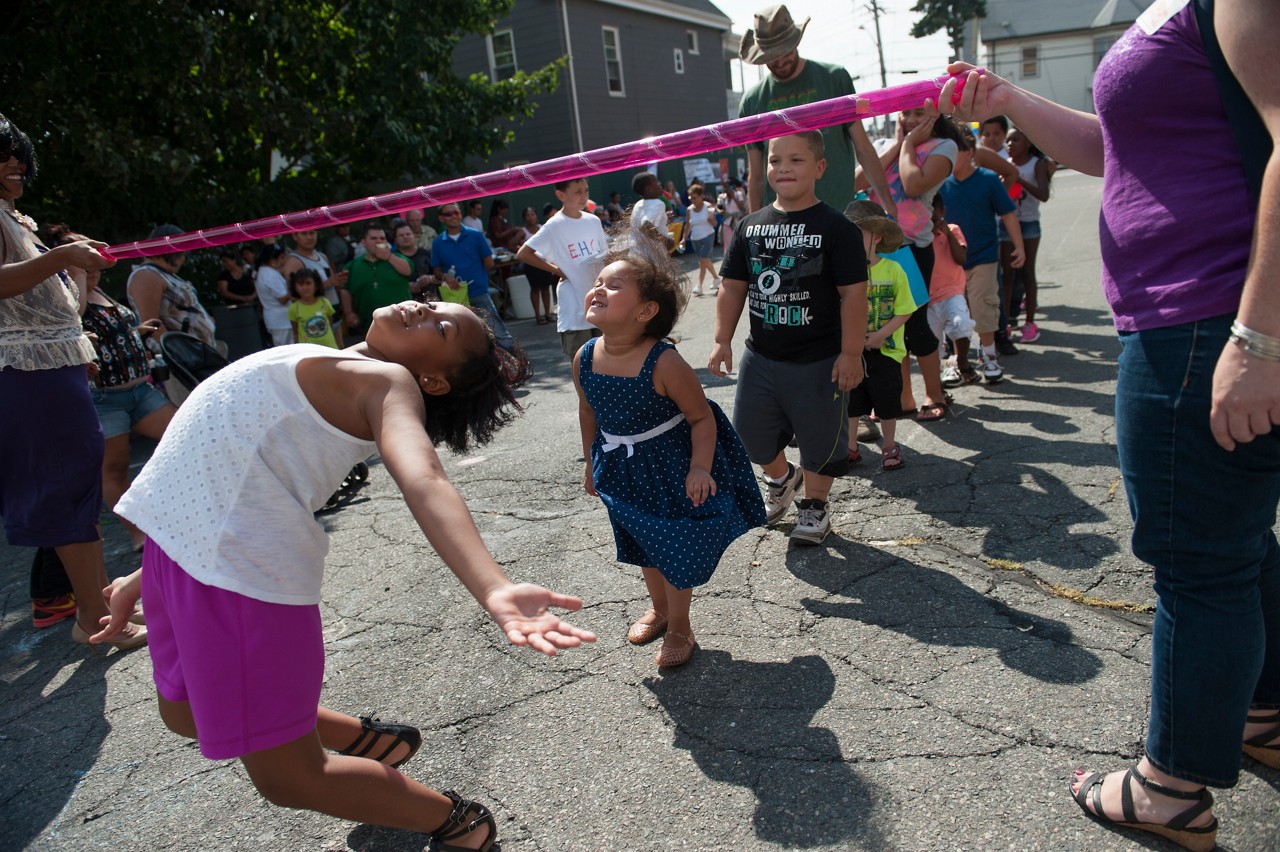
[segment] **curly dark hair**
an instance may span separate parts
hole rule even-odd
[[[630,217],[626,216],[618,230],[619,236],[613,239],[602,259],[605,266],[623,260],[636,271],[636,285],[642,300],[655,302],[658,307],[657,314],[645,325],[645,334],[655,339],[667,339],[688,302],[689,296],[682,272],[664,244],[631,226]]]
[[[486,324],[485,345],[447,376],[451,389],[441,396],[423,393],[426,411],[425,426],[428,435],[435,444],[443,444],[458,453],[487,444],[501,427],[510,422],[521,409],[514,396],[514,390],[531,376],[527,355],[516,345],[511,352],[498,346],[496,339]],[[483,319],[483,312],[476,310],[477,314]]]
[[[0,113],[0,156],[8,155],[15,158],[26,167],[22,183],[28,183],[36,177],[38,169],[38,163],[31,140],[4,115]]]

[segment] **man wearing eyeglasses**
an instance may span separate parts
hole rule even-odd
[[[463,226],[461,212],[457,204],[447,204],[439,207],[438,216],[445,229],[432,243],[431,263],[436,279],[451,287],[457,287],[461,281],[465,284],[471,306],[486,311],[486,320],[496,337],[498,344],[509,350],[514,344],[514,340],[501,318],[489,292],[490,272],[494,267],[493,252],[481,231]]]

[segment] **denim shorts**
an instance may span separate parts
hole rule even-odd
[[[1033,239],[1039,239],[1042,235],[1041,224],[1039,220],[1033,221],[1019,222],[1022,237],[1024,240]],[[1008,232],[1003,223],[998,221],[998,233],[1000,242],[1011,242],[1011,237]]]
[[[144,381],[127,388],[91,388],[91,397],[106,439],[129,433],[141,421],[170,402],[154,385]]]
[[[700,239],[690,239],[690,245],[699,259],[709,259],[711,255],[714,241],[714,233]]]

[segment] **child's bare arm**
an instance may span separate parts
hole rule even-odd
[[[1048,202],[1050,195],[1050,173],[1046,159],[1042,157],[1037,161],[1034,171],[1034,180],[1028,181],[1019,175],[1018,180],[1031,195],[1042,202]]]
[[[501,628],[513,644],[530,646],[551,656],[560,648],[576,647],[583,641],[594,641],[594,635],[569,624],[548,611],[550,606],[577,611],[582,601],[530,584],[514,584],[490,555],[476,528],[466,503],[449,480],[434,447],[424,431],[424,400],[411,373],[395,365],[386,365],[376,370],[361,399],[363,412],[386,467],[398,485],[413,516],[440,557]]]
[[[733,369],[732,340],[747,297],[747,282],[743,280],[723,278],[720,285],[721,290],[716,303],[716,318],[713,351],[709,357],[708,368],[710,372],[718,377],[723,377]]]
[[[962,266],[967,258],[967,246],[953,230],[944,223],[943,226],[948,241],[948,245],[952,259],[958,265]]]
[[[891,336],[909,320],[911,314],[902,314],[895,316],[874,333],[866,335],[865,349],[880,349]]]
[[[583,457],[585,461],[584,484],[584,491],[593,496],[598,496],[594,486],[591,451],[597,429],[597,423],[593,409],[587,401],[580,383],[580,364],[581,350],[574,355],[572,373],[579,400],[579,419],[583,452]]]
[[[993,151],[979,144],[974,153],[975,165],[995,172],[1007,189],[1011,188],[1019,182],[1019,172],[1016,166]]]
[[[516,254],[516,260],[527,265],[531,265],[548,272],[562,279],[566,277],[558,266],[549,262],[528,245],[521,245]]]
[[[837,383],[842,392],[858,386],[865,377],[862,358],[866,335],[868,303],[867,291],[868,281],[837,287],[840,302],[842,338],[841,352],[833,366],[832,381]]]
[[[1011,266],[1015,268],[1023,267],[1025,260],[1024,244],[1020,224],[1015,213],[1011,212],[1000,216],[1001,220],[1011,238],[1014,248],[1012,255]]]
[[[669,397],[680,409],[691,428],[692,452],[690,466],[686,479],[686,491],[695,506],[700,505],[710,496],[716,494],[716,484],[710,474],[716,447],[716,425],[713,413],[694,371],[675,350],[668,350],[659,357],[654,374],[655,389],[659,394]]]

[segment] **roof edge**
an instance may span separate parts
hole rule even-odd
[[[698,24],[725,31],[731,30],[732,20],[722,13],[718,16],[710,13],[683,7],[660,0],[597,0],[602,4],[616,6],[685,22]]]

